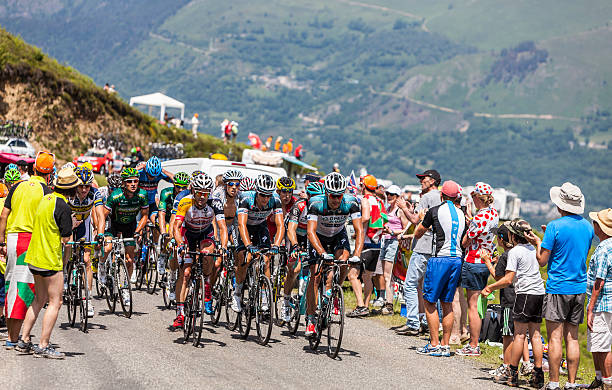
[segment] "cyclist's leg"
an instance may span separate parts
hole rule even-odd
[[[124,243],[125,249],[125,261],[128,273],[130,276],[134,270],[134,261],[136,254],[136,245],[135,241],[127,241]],[[134,234],[137,226],[137,222],[135,221],[129,224],[123,225],[118,229],[122,232],[122,238],[134,238]]]
[[[270,248],[271,246],[270,234],[266,223],[262,223],[256,227],[256,228],[252,233],[252,244],[257,246],[261,248]],[[268,254],[264,256],[265,265],[264,272],[267,277],[270,278],[270,262],[272,256]]]
[[[285,280],[284,290],[284,294],[286,297],[290,295],[297,276],[301,271],[301,262],[300,258],[293,258],[289,255],[287,258],[287,272]],[[302,248],[304,245],[306,240],[305,236],[298,236],[298,245]]]
[[[309,257],[308,262],[303,266],[308,266],[310,270],[310,275],[309,282],[307,286],[306,295],[307,306],[306,311],[307,316],[314,315],[316,309],[317,295],[318,287],[321,280],[321,275],[316,273],[317,267],[318,262],[317,261],[320,257],[312,245],[309,245]],[[319,239],[323,248],[327,250],[326,245],[326,241],[323,237],[319,235]]]
[[[237,287],[235,292],[238,294],[241,286],[246,276],[247,267],[250,262],[252,257],[250,253],[246,253],[246,248],[238,231],[236,231],[238,242],[236,250],[236,260],[235,264],[236,274],[236,285]],[[249,234],[253,244],[254,245],[256,244],[253,242],[254,236],[252,233],[253,228],[249,225],[247,225],[247,234]]]

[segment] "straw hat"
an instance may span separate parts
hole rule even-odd
[[[57,176],[54,180],[54,187],[61,189],[71,189],[76,187],[82,183],[77,176],[72,168],[63,168],[58,172]]]
[[[582,214],[584,211],[585,203],[585,199],[579,187],[571,183],[567,182],[560,187],[553,186],[550,190],[550,197],[553,203],[562,210],[574,214]]]
[[[597,212],[589,212],[589,216],[592,220],[597,222],[602,231],[608,236],[612,237],[612,209],[608,208]]]

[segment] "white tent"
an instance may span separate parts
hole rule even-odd
[[[163,121],[166,108],[175,108],[181,110],[181,120],[185,120],[184,119],[185,104],[173,98],[167,96],[161,93],[157,92],[157,93],[133,97],[130,98],[129,105],[132,106],[135,104],[145,105],[151,107],[160,107],[160,121]]]

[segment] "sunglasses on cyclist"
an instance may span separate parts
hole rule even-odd
[[[343,197],[343,194],[329,194],[330,197],[334,199],[339,199]]]
[[[139,180],[140,179],[129,179],[124,181],[126,182],[124,183],[129,184],[138,184]]]
[[[259,196],[264,198],[268,198],[272,197],[272,194],[266,194],[258,193]]]
[[[283,193],[293,193],[293,190],[291,189],[281,189],[280,191]]]
[[[238,187],[240,184],[239,180],[238,182],[227,182],[226,185],[229,186],[234,186]]]
[[[208,191],[194,191],[194,195],[203,196],[208,195],[211,193]]]

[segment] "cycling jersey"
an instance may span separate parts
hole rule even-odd
[[[326,195],[318,195],[310,199],[308,210],[308,221],[317,221],[317,233],[327,237],[332,237],[342,232],[349,217],[353,220],[362,218],[359,204],[354,196],[348,194],[344,194],[339,207],[334,210],[328,209],[328,200]]]
[[[289,203],[285,206],[281,204],[283,211],[283,215],[285,216],[284,220],[285,228],[287,224],[286,220],[286,216],[287,216],[298,199],[296,197],[292,196]],[[268,229],[272,237],[276,235],[277,228],[274,219],[275,215],[270,215],[267,219]]]
[[[223,187],[218,187],[211,195],[211,205],[214,211],[216,220],[226,220],[225,211],[225,207],[228,200],[227,194]],[[240,200],[237,194],[234,199],[237,212]],[[234,215],[232,219],[236,216]]]
[[[189,189],[185,189],[180,192],[175,196],[172,207],[172,214],[176,215],[175,214],[177,213],[178,207],[180,200],[186,196],[190,195],[191,193]]]
[[[168,182],[171,182],[170,178],[162,172],[161,174],[153,178],[149,177],[144,169],[140,171],[139,180],[139,188],[146,192],[147,200],[148,204],[156,203],[156,197],[158,185],[161,180],[164,180]]]
[[[130,198],[126,197],[122,189],[116,189],[108,198],[105,207],[111,211],[111,223],[128,224],[136,221],[136,218],[140,211],[144,209],[148,209],[148,204],[146,194],[144,190],[140,189]]]
[[[296,232],[298,236],[307,236],[308,204],[307,199],[300,199],[295,203],[286,217],[285,222],[287,227],[289,222],[293,222],[298,224],[297,230]]]
[[[243,214],[247,214],[248,216],[247,225],[259,225],[265,223],[267,217],[270,215],[282,214],[282,209],[280,199],[276,196],[270,197],[268,203],[261,209],[256,206],[256,199],[257,191],[246,191],[242,195],[237,213],[238,215]]]
[[[160,199],[158,209],[166,212],[166,219],[169,220],[170,214],[171,216],[175,196],[174,195],[174,187],[168,187],[161,191],[160,195]]]
[[[183,222],[187,231],[196,232],[208,231],[211,227],[214,216],[214,212],[210,204],[211,203],[210,198],[202,209],[197,208],[193,199],[193,195],[188,195],[179,202],[178,208],[176,216],[176,220]]]
[[[91,187],[90,191],[83,200],[80,200],[77,195],[73,198],[69,199],[69,205],[71,209],[75,216],[76,220],[86,220],[90,217],[92,209],[95,207],[103,204],[101,194],[99,190],[95,188]]]

